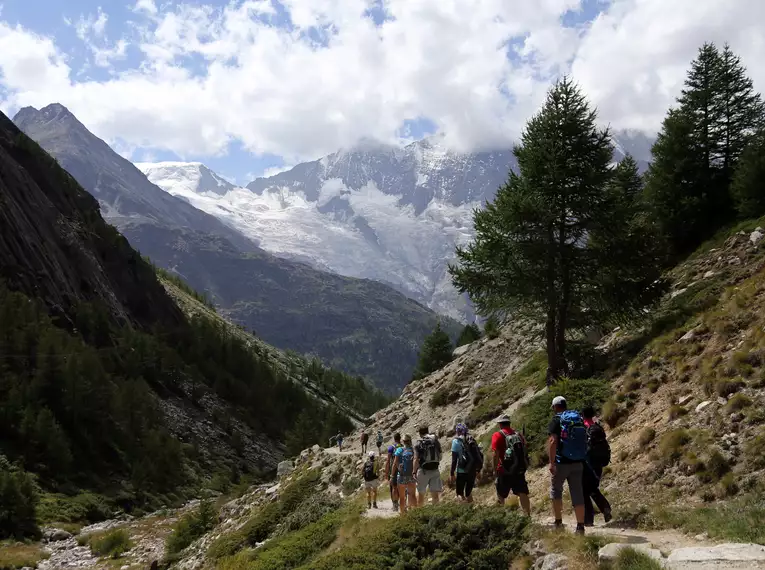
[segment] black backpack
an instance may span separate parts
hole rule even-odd
[[[521,435],[517,432],[509,435],[503,431],[499,432],[505,437],[506,449],[504,457],[502,460],[502,465],[506,474],[511,475],[518,475],[526,472],[529,465],[529,459],[525,443]]]
[[[482,470],[484,461],[484,457],[482,452],[475,439],[469,434],[465,439],[461,441],[462,449],[462,454],[459,460],[459,467],[467,473],[476,473]]]
[[[363,473],[363,479],[366,481],[375,481],[378,477],[376,473],[375,464],[375,460],[370,459],[364,464]]]
[[[610,446],[607,440],[605,431],[599,423],[593,423],[587,430],[588,443],[587,458],[591,465],[595,467],[605,467],[610,463],[611,453]]]
[[[441,453],[436,439],[432,436],[426,436],[419,442],[417,451],[420,461],[420,466],[424,469],[430,470],[438,468],[441,458]]]

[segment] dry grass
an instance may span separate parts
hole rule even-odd
[[[32,568],[36,567],[39,562],[48,558],[48,554],[44,552],[40,545],[34,544],[4,542],[0,544],[0,568],[3,569],[13,570],[27,567]]]

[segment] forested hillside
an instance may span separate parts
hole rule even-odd
[[[99,214],[98,205],[59,165],[4,117],[0,116],[0,329],[0,452],[3,456],[3,480],[25,498],[5,507],[0,535],[31,533],[34,527],[33,489],[62,493],[62,500],[85,489],[103,494],[104,505],[116,504],[130,511],[191,494],[218,472],[232,478],[272,469],[284,453],[284,442],[294,440],[293,448],[324,440],[337,430],[353,427],[342,409],[312,395],[286,371],[273,365],[258,345],[232,332],[228,325],[199,314],[187,317],[166,293],[152,269]],[[345,387],[349,404],[370,410],[383,400],[373,389],[353,390],[364,382],[315,366],[307,367],[306,377],[320,389],[342,400]],[[169,409],[202,409],[211,401],[218,402],[214,424],[230,431],[224,445],[195,438],[195,433],[179,434]],[[71,516],[102,517],[105,511],[97,509]],[[297,427],[307,420],[314,427],[310,431]],[[34,474],[34,483],[23,472]]]

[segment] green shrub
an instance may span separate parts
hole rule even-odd
[[[765,434],[760,434],[749,441],[745,447],[745,451],[747,458],[755,469],[761,469],[765,468]]]
[[[248,545],[252,546],[265,540],[274,532],[282,519],[296,511],[303,501],[316,492],[320,474],[319,469],[314,469],[293,481],[285,487],[277,501],[269,503],[262,507],[237,531],[221,536],[210,545],[207,555],[213,559],[217,559],[234,554],[243,547]]]
[[[751,398],[743,393],[738,393],[731,397],[726,406],[727,412],[734,412],[739,411],[752,406],[753,402]]]
[[[629,412],[625,409],[619,406],[615,400],[609,399],[603,406],[600,417],[609,427],[614,428],[619,425],[622,420],[626,418]]]
[[[91,550],[95,555],[103,557],[118,558],[131,549],[133,545],[127,530],[123,529],[114,529],[100,534],[92,535],[89,540]]]
[[[684,416],[688,414],[688,410],[684,407],[676,404],[670,407],[668,414],[670,420],[674,420]]]
[[[550,388],[549,392],[539,396],[520,408],[513,417],[513,424],[516,429],[526,428],[526,432],[529,449],[531,453],[542,447],[543,442],[547,439],[547,428],[553,414],[550,408],[550,403],[553,397],[560,395],[566,398],[569,409],[579,410],[586,405],[591,405],[597,409],[606,401],[610,394],[610,386],[607,381],[598,379],[590,379],[586,380],[568,380],[559,382]]]
[[[306,499],[296,510],[285,517],[282,521],[278,529],[274,532],[274,536],[281,536],[285,534],[299,530],[309,525],[318,521],[328,514],[337,510],[342,506],[343,502],[339,497],[323,492],[314,495]]]
[[[497,506],[487,507],[472,507],[442,504],[424,509],[417,509],[404,518],[385,521],[376,534],[320,558],[303,567],[307,570],[335,570],[339,568],[351,570],[375,570],[381,568],[459,570],[491,570],[508,567],[528,539],[529,521],[514,510]]]
[[[108,519],[113,515],[114,509],[112,502],[104,496],[92,493],[87,492],[72,496],[58,494],[52,495],[43,495],[39,509],[39,519],[46,523],[92,523],[101,522]]]
[[[715,481],[721,479],[724,475],[730,471],[730,465],[726,458],[717,450],[713,450],[710,454],[705,463],[706,465],[706,469],[712,476]]]
[[[1,463],[0,468],[0,539],[12,537],[19,539],[26,537],[39,537],[39,531],[36,521],[36,513],[38,501],[38,491],[32,476],[23,471],[11,468],[7,463],[4,456],[0,456]]]
[[[439,388],[433,395],[430,400],[430,407],[435,408],[445,406],[452,403],[458,399],[460,394],[460,387],[454,384],[450,384],[450,385]]]
[[[737,494],[739,491],[739,487],[734,477],[733,473],[727,473],[721,478],[720,483],[721,494],[725,497],[730,497]]]
[[[639,443],[641,446],[645,446],[652,442],[655,438],[656,434],[655,429],[650,427],[647,427],[642,430],[639,436]]]
[[[307,525],[303,528],[294,532],[274,538],[253,553],[243,552],[231,558],[222,560],[217,567],[221,570],[271,570],[282,569],[287,570],[295,568],[307,562],[334,542],[337,536],[337,531],[343,520],[339,512],[332,512],[325,515],[317,521]]]
[[[489,316],[484,325],[484,332],[489,339],[494,339],[498,337],[500,333],[500,328],[499,321],[497,317],[493,315]]]
[[[460,336],[458,338],[456,345],[458,347],[473,343],[481,338],[481,333],[480,329],[477,324],[473,323],[465,326],[461,332]]]
[[[361,485],[362,481],[360,477],[353,475],[345,478],[342,485],[342,490],[344,495],[348,496],[354,493],[358,490]]]
[[[741,379],[720,379],[715,384],[715,390],[718,396],[722,397],[726,397],[737,392],[746,385]]]
[[[681,428],[665,433],[660,442],[659,446],[659,450],[666,460],[671,461],[675,461],[681,457],[684,447],[692,440],[686,429]]]
[[[197,509],[183,516],[176,524],[166,543],[166,551],[169,558],[181,552],[199,538],[214,528],[217,522],[217,514],[212,504],[208,501],[202,501]]]

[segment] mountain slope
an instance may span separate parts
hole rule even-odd
[[[168,194],[149,182],[142,173],[91,133],[61,105],[51,105],[40,111],[26,107],[16,116],[18,123],[65,167],[85,188],[98,198],[105,217],[117,225],[133,246],[162,267],[178,273],[196,289],[208,293],[226,314],[279,348],[314,354],[328,364],[351,374],[369,377],[387,390],[397,391],[409,380],[416,361],[418,346],[435,325],[438,318],[434,313],[379,283],[343,278],[270,255],[211,215],[198,210],[182,199]],[[201,193],[212,197],[232,186],[200,164],[182,165],[165,165],[174,174],[176,187],[192,186]],[[448,323],[447,328],[456,335],[457,323]]]
[[[293,358],[294,365],[284,366],[285,358],[274,359],[273,352],[227,324],[195,310],[187,317],[168,295],[149,264],[100,216],[97,202],[43,150],[0,113],[0,434],[0,472],[14,461],[38,475],[44,489],[70,493],[82,487],[120,498],[120,507],[128,509],[175,500],[218,472],[226,478],[273,468],[286,451],[327,438],[335,430],[352,428],[348,407],[374,405],[382,400],[361,381]]]
[[[472,319],[470,304],[456,293],[447,272],[447,263],[453,259],[455,246],[466,242],[472,237],[472,210],[491,198],[516,166],[514,154],[509,150],[461,154],[446,149],[437,136],[401,148],[368,143],[332,154],[316,161],[300,164],[290,170],[268,178],[258,178],[244,189],[232,188],[224,195],[209,192],[204,185],[196,184],[185,173],[196,166],[138,164],[153,182],[172,194],[180,196],[259,242],[262,247],[271,253],[304,261],[314,266],[344,275],[373,279],[387,283],[435,310],[458,319]],[[616,136],[615,160],[620,160],[626,152],[633,153],[643,166],[650,155],[650,140],[641,134],[622,132]]]

